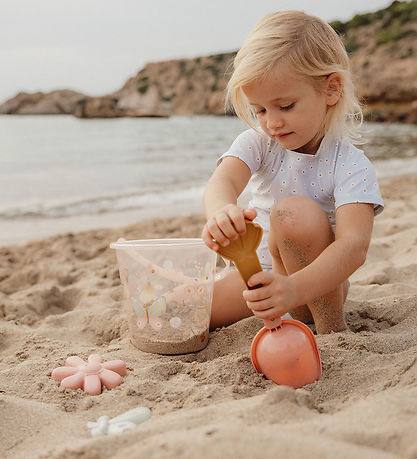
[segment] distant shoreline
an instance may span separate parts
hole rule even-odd
[[[153,227],[156,221],[160,225],[162,220],[182,220],[185,226],[190,219],[201,220],[201,229],[204,221],[204,213],[201,201],[190,202],[137,210],[99,214],[92,217],[86,215],[58,218],[46,218],[22,219],[11,221],[2,221],[0,226],[2,230],[0,237],[0,247],[12,245],[24,245],[31,242],[42,240],[52,237],[59,237],[70,233],[74,234],[98,231],[120,231],[120,238],[125,228],[137,225]],[[379,179],[383,195],[389,197],[391,189],[397,188],[399,183],[417,183],[417,172]],[[247,193],[238,200],[241,206],[247,205],[250,196]]]
[[[174,59],[148,63],[134,76],[127,79],[121,88],[111,93],[98,96],[90,96],[66,89],[49,92],[21,92],[0,105],[0,113],[11,114],[71,114],[79,118],[158,117],[167,117],[177,115],[225,115],[225,109],[225,89],[231,74],[230,70],[236,51],[192,58]],[[416,21],[417,15],[417,2],[394,1],[390,6],[371,13],[357,14],[347,22],[335,21],[329,23],[342,38],[350,59],[357,95],[362,104],[366,121],[417,124],[417,68],[415,64],[417,49]]]

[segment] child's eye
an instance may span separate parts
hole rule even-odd
[[[264,109],[260,109],[256,110],[256,112],[257,116],[259,114],[265,113],[267,111]]]
[[[292,109],[295,105],[295,103],[292,103],[286,106],[280,106],[280,110],[282,110],[287,111]]]

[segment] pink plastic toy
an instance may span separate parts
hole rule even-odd
[[[254,338],[251,348],[251,359],[255,370],[277,384],[299,388],[318,380],[322,374],[322,366],[319,351],[313,333],[306,325],[296,320],[283,320],[279,318],[274,320],[264,320],[264,326]],[[218,253],[227,258],[233,260],[246,285],[249,278],[254,274],[262,270],[256,251],[262,237],[262,227],[250,221],[246,221],[246,234],[231,242],[228,246],[219,248]]]
[[[320,354],[313,334],[307,325],[295,320],[279,319],[272,322],[264,319],[264,326],[256,335],[251,346],[251,360],[256,371],[278,384],[299,388],[312,383],[320,378],[322,373]]]
[[[126,376],[126,365],[124,361],[120,360],[112,360],[104,363],[101,356],[97,354],[93,354],[88,357],[88,362],[77,356],[71,356],[66,359],[65,366],[56,368],[52,371],[51,378],[61,382],[60,386],[75,390],[80,388],[90,395],[97,395],[101,394],[103,385],[109,390],[116,387],[122,383],[122,376]]]

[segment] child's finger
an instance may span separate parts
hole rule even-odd
[[[229,243],[229,241],[225,234],[223,233],[221,228],[219,226],[216,219],[212,218],[207,222],[206,226],[211,239],[213,239],[219,244],[223,246],[227,246]]]
[[[213,237],[209,234],[207,229],[206,226],[203,229],[202,236],[203,242],[211,249],[215,251],[217,251],[219,248],[218,244],[213,239]]]
[[[236,238],[240,235],[244,235],[246,231],[246,228],[245,221],[243,213],[240,209],[236,207],[236,208],[230,211],[229,215],[232,222],[237,233]]]
[[[245,301],[253,303],[258,302],[270,300],[271,297],[271,293],[269,289],[265,287],[261,287],[253,290],[244,290],[243,295]]]
[[[230,242],[226,236],[219,230],[215,231],[214,230],[211,234],[211,239],[213,244],[222,245],[220,246],[226,247]]]
[[[217,215],[216,220],[217,224],[221,231],[227,239],[229,244],[229,240],[232,240],[237,239],[238,235],[237,236],[236,231],[230,219],[229,215],[225,214],[222,214],[218,216]],[[219,240],[215,237],[216,240],[222,244],[222,240]],[[213,234],[213,236],[217,236],[215,235]]]
[[[247,301],[247,306],[253,311],[262,312],[260,311],[265,311],[270,309],[274,306],[271,302],[270,299],[254,302]]]
[[[243,213],[245,218],[246,218],[252,221],[257,215],[257,213],[255,209],[251,208],[246,208],[248,209],[244,209]]]
[[[254,287],[261,284],[261,285],[265,286],[271,283],[273,279],[273,275],[271,272],[261,271],[257,273],[256,273],[249,278],[247,283],[249,288],[250,287]]]

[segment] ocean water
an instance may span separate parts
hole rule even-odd
[[[135,118],[82,120],[69,116],[0,116],[0,244],[30,240],[56,233],[127,224],[152,217],[180,214],[202,210],[201,201],[204,185],[215,167],[217,157],[226,150],[237,135],[246,128],[238,118],[207,116],[159,118]],[[366,123],[363,128],[367,143],[363,148],[374,163],[380,178],[417,171],[417,126],[375,123]]]

